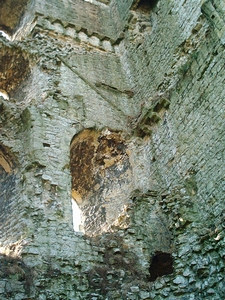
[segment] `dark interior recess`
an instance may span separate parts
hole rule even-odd
[[[154,281],[159,277],[163,276],[164,275],[168,275],[173,273],[173,259],[171,254],[162,252],[158,251],[160,252],[156,252],[151,261],[149,270],[150,274],[150,275],[149,281]]]
[[[158,1],[159,0],[140,0],[137,6],[137,10],[147,11],[145,12],[147,12],[155,7]]]
[[[43,147],[50,147],[51,145],[47,143],[43,143]]]

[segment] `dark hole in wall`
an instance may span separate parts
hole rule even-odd
[[[137,9],[138,10],[140,10],[144,12],[149,12],[149,10],[153,9],[156,5],[158,1],[159,0],[141,0],[138,2]]]
[[[158,251],[160,252],[156,252],[151,261],[150,268],[149,267],[150,276],[149,281],[154,281],[159,277],[163,276],[164,275],[168,275],[173,273],[173,261],[172,256],[170,253],[166,253],[162,252]]]
[[[43,147],[50,147],[51,145],[47,143],[43,143]]]

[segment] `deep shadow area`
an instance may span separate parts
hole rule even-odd
[[[163,276],[164,275],[168,275],[173,273],[173,262],[172,255],[169,253],[160,252],[156,252],[152,259],[149,270],[150,274],[149,282],[150,281],[154,281],[159,277]]]
[[[138,3],[137,7],[136,8],[137,10],[145,12],[148,12],[154,8],[158,1],[159,0],[140,0]]]
[[[33,276],[34,278],[33,270],[29,267],[18,257],[13,257],[2,254],[0,254],[0,280],[4,279],[7,280],[14,280],[14,282],[22,283],[22,285],[27,294],[29,295],[33,284]],[[5,292],[10,296],[11,296],[11,291],[9,290]]]

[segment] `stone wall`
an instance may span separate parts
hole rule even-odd
[[[7,0],[0,8],[0,28],[13,36],[11,41],[0,36],[0,102],[1,119],[0,154],[0,196],[0,299],[66,299],[70,300],[89,299],[223,299],[225,290],[224,273],[224,135],[224,13],[225,7],[222,0],[212,1],[143,1],[64,1],[52,3],[48,1],[23,1],[24,9],[19,16],[17,8],[8,17],[8,8],[14,1]],[[77,202],[83,219],[82,232],[74,232],[71,200]]]

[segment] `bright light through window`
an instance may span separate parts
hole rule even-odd
[[[0,35],[1,35],[7,39],[7,40],[11,40],[10,36],[6,33],[4,31],[0,30]]]
[[[81,231],[81,214],[80,209],[76,202],[72,198],[71,202],[72,201],[73,219],[73,223],[74,231],[78,232]]]
[[[6,100],[9,100],[9,97],[6,91],[0,89],[0,97],[2,97]]]

